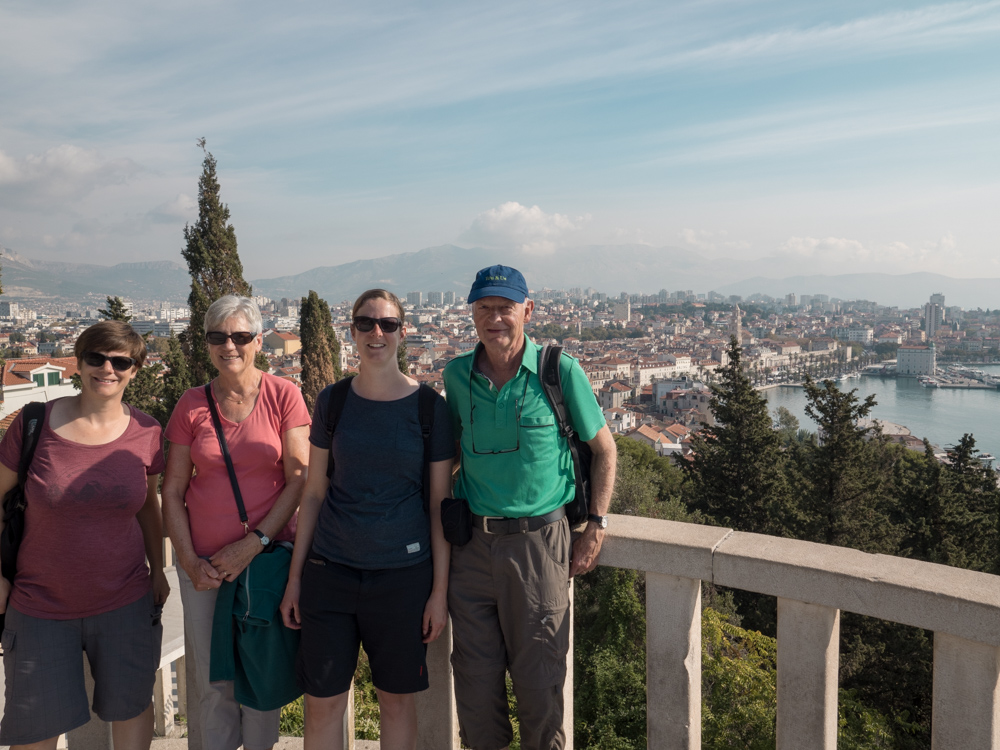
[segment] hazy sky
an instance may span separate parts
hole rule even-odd
[[[761,258],[764,274],[933,271],[953,276],[1000,276],[1000,2],[776,2],[726,1],[504,2],[261,2],[257,0],[3,0],[0,10],[0,244],[29,257],[103,263],[180,257],[183,224],[196,216],[195,192],[203,155],[194,142],[204,136],[218,161],[223,200],[229,204],[248,278],[267,277],[447,243],[548,252],[573,245],[635,243],[682,247],[713,257]]]

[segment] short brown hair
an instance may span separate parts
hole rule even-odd
[[[82,361],[83,354],[90,351],[103,353],[119,351],[124,352],[137,361],[137,366],[141,367],[144,363],[147,355],[145,340],[130,325],[121,321],[105,320],[91,326],[84,330],[77,339],[74,348],[74,353],[79,365]]]
[[[385,300],[391,303],[396,307],[401,324],[405,323],[405,313],[403,309],[402,304],[396,295],[384,289],[380,289],[376,288],[367,290],[360,295],[355,302],[352,311],[352,326],[353,324],[353,317],[357,315],[361,307],[368,301],[375,299],[380,299]]]

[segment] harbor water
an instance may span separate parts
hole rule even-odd
[[[856,390],[859,401],[874,393],[877,403],[870,416],[876,419],[903,425],[915,436],[928,439],[936,447],[943,450],[957,443],[964,433],[972,433],[976,440],[976,447],[982,452],[1000,456],[1000,390],[972,389],[924,388],[913,378],[885,378],[877,376],[862,376],[837,383],[841,390]],[[772,416],[780,406],[787,408],[800,422],[800,427],[815,432],[816,424],[805,413],[806,400],[804,388],[796,387],[779,387],[764,391]],[[974,365],[987,373],[1000,376],[1000,365]]]

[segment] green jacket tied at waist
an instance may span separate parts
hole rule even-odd
[[[233,680],[235,698],[243,705],[262,711],[277,709],[297,699],[302,693],[295,681],[295,664],[300,632],[284,627],[279,609],[286,585],[291,556],[290,545],[275,543],[272,551],[258,554],[234,582],[224,581],[219,589],[214,615],[211,646],[210,681]]]

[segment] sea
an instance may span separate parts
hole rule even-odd
[[[915,436],[927,439],[942,451],[956,444],[965,433],[971,433],[976,441],[976,447],[982,452],[1000,456],[1000,390],[923,388],[914,378],[884,378],[877,376],[865,375],[838,383],[840,390],[855,390],[859,401],[873,394],[877,403],[870,416],[876,419],[903,425]],[[764,391],[772,416],[781,405],[799,419],[801,428],[816,432],[816,424],[805,413],[806,400],[804,388],[783,386]],[[970,365],[993,375],[1000,375],[1000,365]]]

